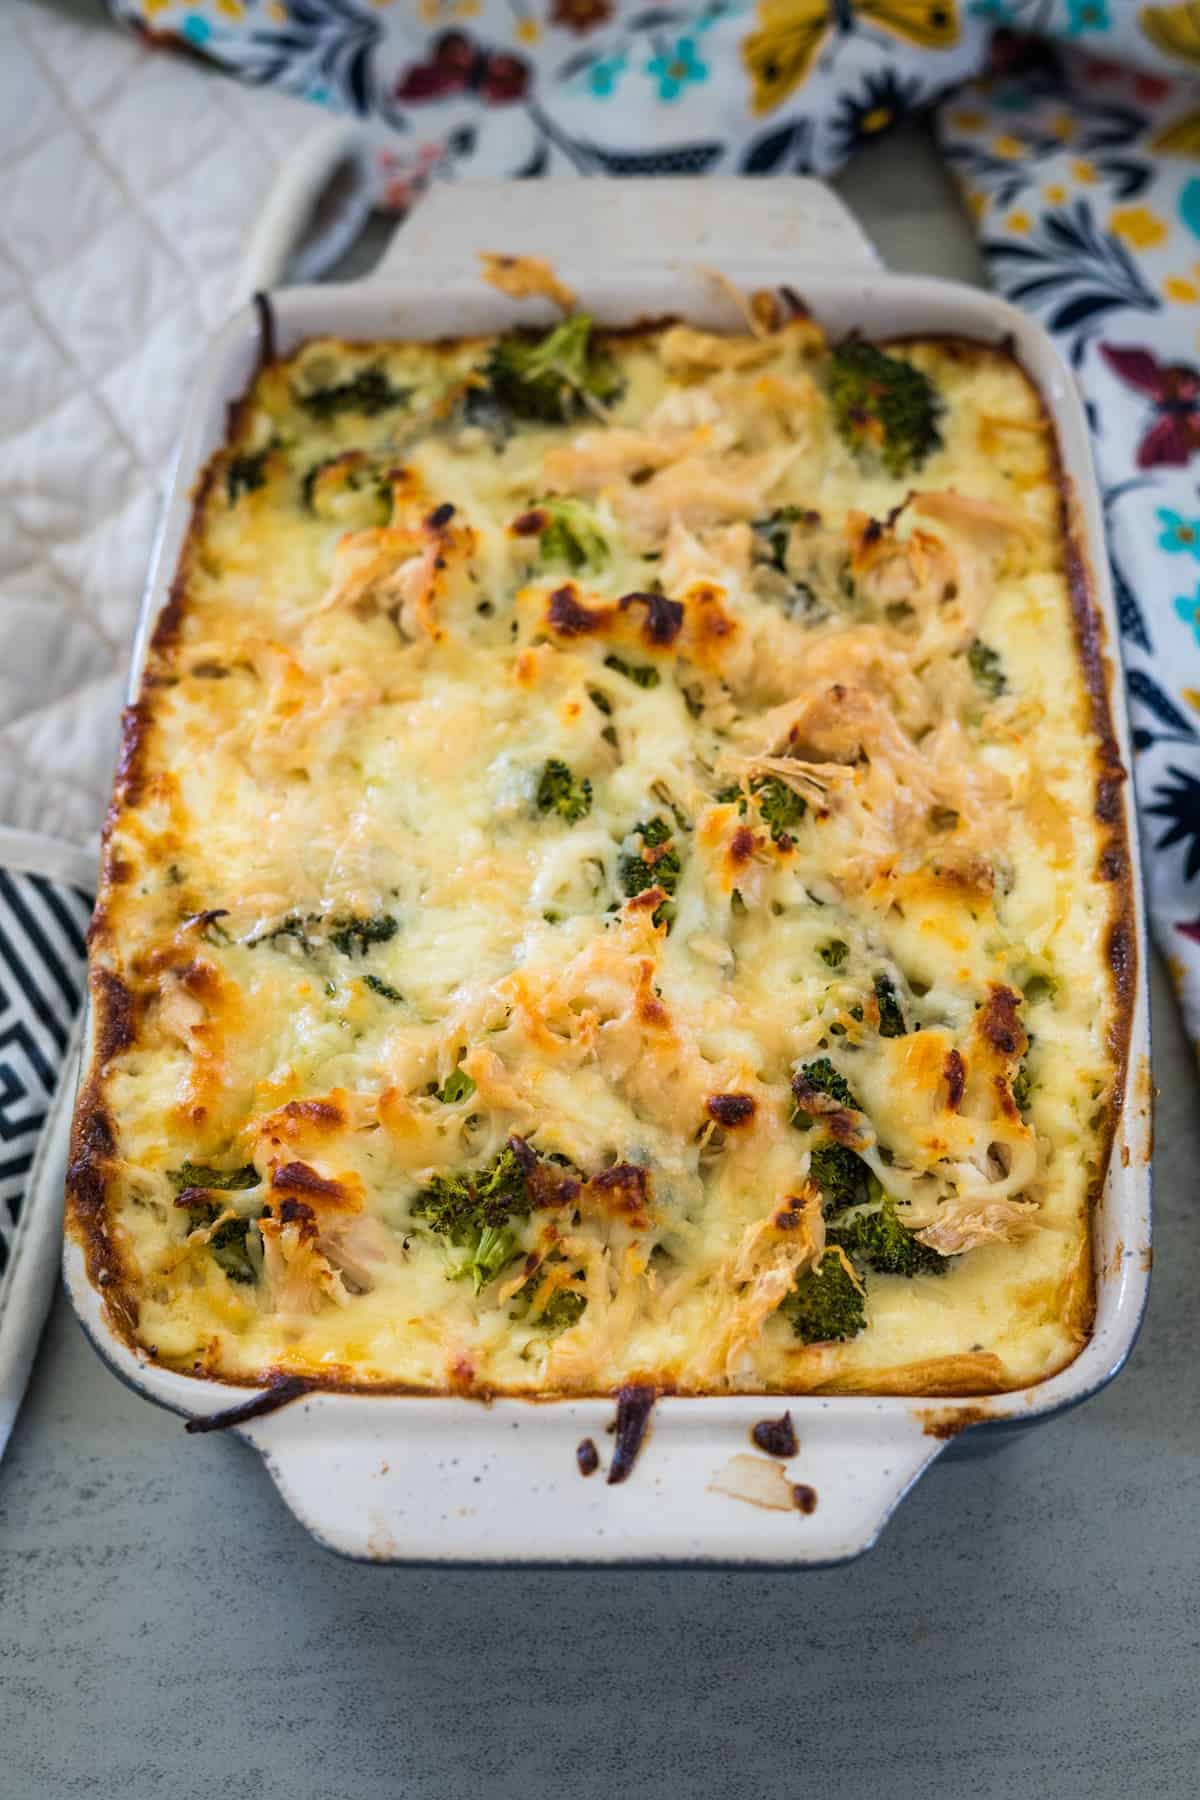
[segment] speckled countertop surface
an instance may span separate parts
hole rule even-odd
[[[1154,971],[1158,1108],[1156,1267],[1147,1324],[1126,1373],[1094,1402],[979,1459],[935,1466],[865,1560],[846,1569],[807,1574],[412,1571],[343,1564],[315,1547],[282,1506],[255,1454],[229,1438],[185,1438],[180,1422],[125,1391],[93,1356],[63,1299],[56,1303],[25,1408],[0,1473],[0,1793],[8,1800],[67,1800],[79,1794],[139,1800],[556,1800],[630,1794],[638,1800],[755,1800],[811,1793],[825,1800],[1042,1800],[1181,1800],[1200,1791],[1200,1572],[1195,1519],[1200,1470],[1198,1355],[1200,1090],[1165,984]],[[977,278],[974,248],[932,157],[916,134],[858,164],[840,184],[893,267]]]

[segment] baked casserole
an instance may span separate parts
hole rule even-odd
[[[1100,1191],[1121,1094],[1132,975],[1119,780],[1089,604],[1052,429],[1038,393],[1008,349],[957,339],[832,343],[796,305],[759,295],[739,336],[669,322],[604,332],[574,313],[552,331],[435,343],[316,340],[263,364],[200,484],[184,554],[126,725],[91,948],[94,1056],[76,1113],[69,1219],[121,1332],[166,1367],[243,1384],[296,1375],[332,1386],[553,1396],[640,1384],[675,1392],[989,1393],[1024,1386],[1065,1366],[1085,1342],[1091,1311],[1090,1209]]]

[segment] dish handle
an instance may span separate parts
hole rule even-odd
[[[322,1544],[347,1556],[380,1562],[515,1563],[699,1563],[818,1566],[850,1560],[871,1547],[903,1496],[944,1447],[945,1437],[909,1402],[851,1398],[795,1402],[790,1416],[797,1442],[792,1455],[765,1454],[753,1428],[786,1413],[786,1399],[659,1400],[626,1479],[612,1480],[621,1430],[612,1400],[495,1403],[465,1430],[460,1401],[311,1395],[240,1428],[262,1455],[285,1503]],[[531,1529],[531,1506],[542,1523]]]
[[[768,180],[727,177],[695,179],[654,177],[588,182],[585,206],[580,204],[579,179],[557,178],[518,182],[469,182],[435,186],[399,229],[367,279],[373,284],[395,279],[433,281],[478,271],[478,258],[484,251],[544,258],[576,280],[594,274],[678,265],[689,268],[781,256],[791,260],[797,275],[879,271],[881,259],[851,212],[831,189],[813,178]]]

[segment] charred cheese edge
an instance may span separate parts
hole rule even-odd
[[[1100,1191],[1120,1095],[1127,1012],[1127,892],[1102,683],[1084,654],[1095,633],[1069,536],[1054,435],[1038,394],[1008,351],[960,341],[906,341],[892,352],[935,384],[940,440],[917,468],[890,474],[869,428],[849,442],[833,416],[830,346],[812,322],[763,310],[762,335],[717,337],[677,324],[591,337],[607,371],[604,397],[582,401],[563,377],[564,423],[514,418],[487,385],[491,340],[429,344],[314,341],[261,369],[199,487],[190,537],[126,727],[91,946],[94,1050],[75,1125],[69,1216],[118,1328],[164,1366],[247,1384],[284,1371],[333,1385],[538,1394],[605,1392],[633,1378],[676,1391],[988,1393],[1043,1379],[1078,1353],[1091,1320],[1089,1209]],[[843,1340],[806,1341],[794,1319],[798,1283],[834,1267],[855,1284],[863,1327]],[[872,1266],[844,1230],[882,1202],[925,1260],[910,1276]],[[858,1212],[835,1216],[817,1173],[836,1147],[861,1177]],[[487,1243],[453,1211],[482,1197],[495,1184]]]

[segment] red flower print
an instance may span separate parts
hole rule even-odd
[[[1085,76],[1091,81],[1098,83],[1120,79],[1126,72],[1120,63],[1112,60],[1099,58],[1089,58],[1084,65]]]
[[[1152,105],[1164,100],[1172,91],[1174,83],[1167,78],[1139,72],[1134,78],[1134,90],[1136,98],[1143,103]]]
[[[1175,929],[1182,935],[1200,945],[1200,915],[1195,920],[1188,922],[1175,922]]]
[[[486,105],[503,105],[522,100],[529,86],[529,67],[521,58],[507,53],[495,53],[481,48],[461,31],[446,31],[434,41],[427,61],[409,66],[395,87],[395,99],[410,105],[426,104],[469,92],[478,94]]]
[[[1151,398],[1157,415],[1138,448],[1136,461],[1139,469],[1159,466],[1184,467],[1200,446],[1200,371],[1185,364],[1163,366],[1148,350],[1101,344],[1100,351],[1107,364],[1124,384]]]

